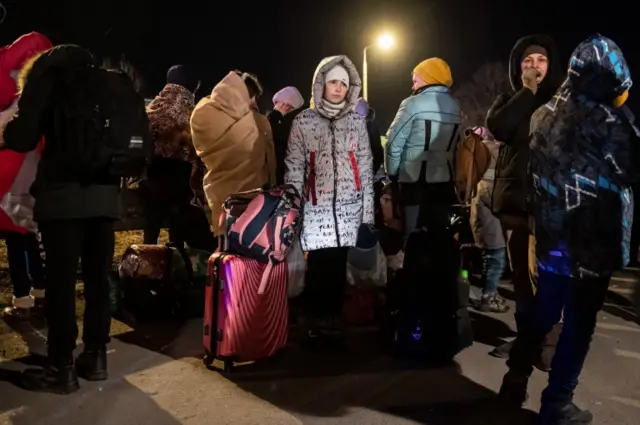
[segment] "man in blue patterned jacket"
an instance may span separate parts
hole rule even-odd
[[[598,313],[602,306],[611,276],[618,269],[622,268],[629,260],[629,243],[632,220],[631,167],[631,142],[638,134],[623,106],[632,83],[626,62],[618,46],[612,40],[596,34],[583,42],[574,51],[569,64],[568,77],[552,100],[536,111],[532,118],[529,169],[529,194],[532,228],[536,237],[536,261],[539,275],[535,311],[528,315],[525,328],[515,343],[500,393],[504,400],[522,404],[526,396],[527,381],[544,335],[564,316],[564,325],[550,371],[548,386],[543,393],[540,420],[541,425],[590,424],[593,418],[590,412],[581,410],[573,404],[573,394],[590,345]]]

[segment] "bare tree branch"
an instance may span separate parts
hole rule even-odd
[[[499,62],[488,62],[479,68],[473,75],[471,79],[461,84],[454,94],[455,98],[459,101],[463,112],[463,125],[466,127],[484,125],[486,114],[498,95],[510,89],[510,85],[507,66]]]

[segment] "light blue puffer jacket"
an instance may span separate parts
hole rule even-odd
[[[388,175],[397,176],[400,182],[409,183],[418,182],[422,165],[426,161],[426,183],[443,183],[451,181],[453,177],[455,162],[455,153],[461,121],[461,111],[458,102],[452,97],[448,88],[440,85],[425,87],[402,102],[395,118],[387,134],[388,142],[385,147],[385,168]]]

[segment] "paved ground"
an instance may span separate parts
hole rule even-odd
[[[69,396],[35,395],[18,389],[10,383],[15,371],[25,367],[23,363],[5,361],[0,366],[4,370],[0,384],[0,424],[28,425],[83,424],[153,425],[198,424],[232,425],[345,424],[380,425],[384,424],[471,425],[532,424],[538,407],[538,395],[544,385],[546,375],[536,372],[532,380],[530,403],[520,412],[506,412],[495,404],[495,393],[505,369],[504,362],[486,355],[492,346],[511,336],[512,315],[491,316],[475,315],[476,344],[458,356],[457,365],[437,370],[404,370],[383,354],[373,332],[360,331],[352,334],[346,352],[310,353],[294,347],[269,364],[248,366],[227,377],[204,368],[200,361],[200,321],[189,322],[181,330],[176,340],[164,347],[143,348],[146,339],[139,334],[126,335],[111,343],[109,356],[112,379],[103,383],[83,383],[80,393]],[[614,282],[613,292],[600,318],[593,345],[577,395],[578,404],[593,410],[599,425],[636,425],[640,414],[640,328],[625,299],[630,293],[631,277],[624,275]],[[42,343],[34,342],[33,351],[42,351]]]

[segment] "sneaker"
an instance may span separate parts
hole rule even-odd
[[[494,357],[503,359],[507,359],[509,358],[509,354],[514,343],[514,341],[510,341],[510,342],[505,343],[495,348],[488,354]]]
[[[506,304],[506,300],[500,296],[495,294],[489,295],[483,295],[477,307],[479,311],[491,313],[505,313],[509,311],[510,307]]]
[[[22,308],[11,306],[5,308],[2,312],[2,317],[4,318],[22,320],[27,320],[31,318],[31,308]]]
[[[48,366],[43,369],[27,369],[22,373],[21,386],[26,390],[37,392],[42,392],[65,395],[73,393],[79,390],[79,384],[76,370],[73,364],[57,367],[52,365]]]
[[[89,350],[85,349],[84,352],[79,355],[76,361],[76,366],[79,376],[84,379],[90,381],[100,381],[108,379],[107,364],[107,360],[106,347],[98,350]]]
[[[527,389],[528,385],[528,377],[516,374],[512,372],[508,372],[504,377],[499,393],[500,400],[505,404],[517,407],[521,407],[528,399]]]
[[[548,403],[543,403],[539,415],[539,425],[590,425],[593,421],[593,414],[587,410],[582,410],[573,403],[559,402],[550,402]]]

